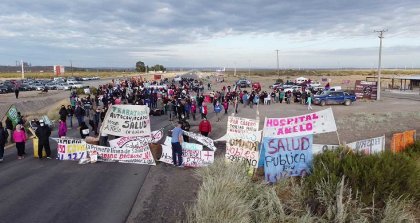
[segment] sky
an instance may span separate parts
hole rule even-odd
[[[420,5],[418,0],[254,0],[165,0],[146,1],[142,0],[15,0],[3,2],[0,6],[0,65],[15,65],[18,60],[28,61],[33,65],[52,65],[56,64],[79,67],[134,67],[139,60],[148,65],[161,64],[167,67],[176,67],[277,68],[277,51],[280,68],[374,68],[378,66],[379,41],[378,35],[374,30],[389,30],[383,34],[382,66],[390,68],[420,68]]]

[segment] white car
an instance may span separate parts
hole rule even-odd
[[[71,90],[72,87],[70,85],[66,83],[58,83],[60,84],[56,84],[56,89],[59,90]]]
[[[73,88],[71,89],[82,88],[85,86],[80,82],[76,81],[71,81],[69,82],[68,80],[68,84]]]
[[[316,87],[320,87],[321,85],[319,82],[313,81],[308,85],[311,87],[315,88]]]

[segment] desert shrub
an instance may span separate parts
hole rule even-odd
[[[306,180],[306,187],[311,196],[316,195],[316,187],[323,179],[328,179],[332,185],[338,184],[342,177],[346,176],[346,183],[355,191],[357,191],[362,202],[367,205],[371,205],[384,206],[386,201],[392,197],[409,197],[418,200],[420,197],[420,171],[415,159],[409,156],[405,153],[395,154],[388,152],[367,156],[362,154],[354,153],[349,150],[343,149],[339,149],[334,151],[327,151],[314,157],[312,174]]]

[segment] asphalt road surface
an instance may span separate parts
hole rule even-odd
[[[109,223],[125,222],[149,171],[150,166],[145,165],[114,163],[100,163],[80,165],[75,161],[60,161],[55,159],[56,154],[56,142],[50,140],[52,152],[54,159],[50,160],[40,160],[33,158],[33,151],[32,140],[28,140],[26,144],[26,158],[17,161],[17,151],[14,145],[5,151],[4,161],[0,165],[0,222],[26,223],[31,222],[94,222]],[[169,124],[168,116],[151,116],[152,130],[156,130]],[[67,136],[80,138],[78,130],[74,128],[68,132]],[[57,137],[57,132],[53,131],[52,137]]]
[[[4,160],[0,165],[0,211],[1,215],[0,222],[11,222],[15,223],[26,222],[108,222],[112,223],[125,222],[141,188],[149,170],[150,166],[145,165],[114,163],[100,163],[80,165],[75,161],[60,161],[55,159],[49,160],[45,159],[41,160],[33,158],[33,151],[32,140],[28,140],[26,147],[27,156],[21,160],[17,160],[17,152],[15,147],[6,150]],[[152,117],[152,131],[169,124],[167,116]],[[56,155],[56,145],[55,141],[50,141],[53,157]],[[67,136],[80,137],[76,128]],[[57,132],[53,131],[52,137],[57,137]]]

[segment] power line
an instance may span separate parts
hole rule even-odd
[[[379,55],[378,72],[378,76],[377,93],[377,100],[380,100],[381,90],[381,69],[382,45],[382,39],[384,38],[383,34],[388,31],[387,29],[385,30],[374,30],[374,32],[379,33],[380,44],[379,49]]]

